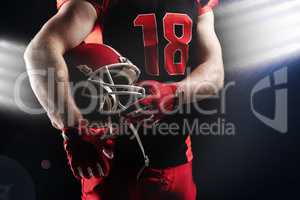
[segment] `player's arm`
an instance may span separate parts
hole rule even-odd
[[[216,94],[223,86],[224,78],[224,70],[223,65],[222,52],[220,44],[215,32],[214,25],[214,16],[213,11],[210,11],[198,16],[197,23],[197,48],[196,52],[200,55],[197,57],[201,58],[200,63],[194,71],[182,81],[178,83],[178,91],[183,92],[183,103],[187,103],[199,100],[208,96]]]
[[[66,51],[80,44],[92,30],[98,14],[92,4],[86,1],[76,0],[70,0],[63,5],[56,15],[49,20],[41,29],[28,46],[25,52],[24,56],[31,86],[36,96],[43,107],[46,111],[54,127],[61,129],[68,126],[71,126],[78,122],[82,117],[75,103],[70,91],[69,83],[68,70],[63,55]],[[48,81],[52,80],[54,81],[54,85],[48,85]]]

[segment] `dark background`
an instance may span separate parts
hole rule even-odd
[[[299,152],[300,137],[298,132],[299,124],[298,111],[300,63],[300,57],[295,56],[275,63],[270,63],[261,68],[234,71],[226,70],[226,82],[235,81],[237,86],[229,92],[227,109],[226,120],[236,124],[237,130],[235,136],[201,136],[193,137],[193,145],[195,157],[194,168],[195,177],[199,192],[199,199],[299,199]],[[73,178],[67,166],[61,138],[57,131],[52,128],[47,120],[46,116],[33,116],[19,112],[11,112],[3,107],[0,111],[0,154],[18,161],[29,173],[35,186],[36,198],[45,200],[56,199],[79,199],[80,193],[79,185]],[[288,77],[289,113],[289,130],[287,134],[282,134],[266,126],[254,117],[250,109],[250,92],[253,86],[261,79],[282,66],[288,66]],[[56,12],[54,1],[29,0],[25,1],[6,1],[1,3],[0,14],[0,38],[18,41],[27,44],[44,23]],[[273,116],[274,94],[271,89],[265,94],[257,97],[257,106],[259,110],[269,116]],[[218,105],[217,101],[207,101],[207,105]],[[0,175],[0,187],[3,174],[10,175],[2,171]],[[51,165],[45,167],[41,165],[43,161]],[[209,121],[215,120],[218,116],[207,119]],[[218,33],[220,37],[222,43],[222,33]],[[22,196],[26,200],[32,200]]]

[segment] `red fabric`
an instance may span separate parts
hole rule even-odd
[[[99,25],[95,25],[94,29],[93,30],[87,37],[84,41],[85,43],[89,43],[93,44],[91,43],[98,44],[103,44],[103,37],[102,32],[103,28]]]
[[[91,3],[95,8],[98,15],[99,15],[101,9],[101,5],[96,1],[98,0],[85,0]],[[65,3],[71,0],[57,0],[57,9],[59,10],[63,5]]]
[[[137,182],[136,177],[136,171],[129,169],[124,169],[120,166],[113,172],[111,176],[106,179],[99,179],[95,178],[89,179],[82,179],[82,200],[115,200],[119,199],[142,200],[196,200],[196,188],[192,174],[192,162],[177,166],[161,169],[146,168]]]
[[[199,5],[198,10],[198,14],[201,15],[202,15],[210,11],[219,4],[219,0],[210,0],[205,3],[201,3],[203,2],[201,0],[197,0],[197,1]]]
[[[190,134],[186,139],[186,140],[185,142],[187,147],[186,156],[188,162],[192,161],[193,158],[192,147]]]

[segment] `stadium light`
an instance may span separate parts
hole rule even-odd
[[[300,55],[300,15],[299,11],[300,7],[300,2],[295,0],[281,0],[283,1],[265,0],[256,1],[250,0],[245,0],[241,1],[231,1],[220,6],[215,12],[216,18],[216,28],[218,33],[219,33],[224,51],[225,64],[227,69],[234,69],[249,68],[263,65],[265,63],[272,63],[296,55]]]

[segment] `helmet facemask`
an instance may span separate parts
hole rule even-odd
[[[82,95],[93,99],[95,98],[99,100],[99,107],[98,111],[102,114],[106,114],[111,115],[118,114],[121,112],[137,100],[145,96],[145,88],[133,85],[137,82],[140,75],[140,70],[127,59],[123,57],[120,57],[120,63],[117,63],[103,66],[94,71],[86,65],[81,65],[77,67],[78,69],[88,77],[87,82],[87,87],[82,91]],[[91,92],[90,86],[96,88],[95,92]]]

